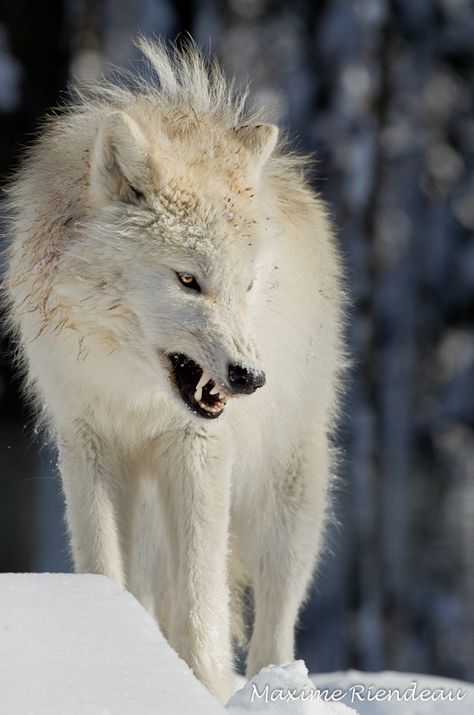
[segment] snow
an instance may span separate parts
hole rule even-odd
[[[468,683],[436,676],[390,671],[374,673],[348,671],[338,673],[310,675],[314,685],[321,691],[335,692],[340,690],[344,695],[341,701],[357,710],[358,715],[474,715],[474,686]]]
[[[129,593],[123,592],[108,578],[95,575],[29,574],[1,574],[0,582],[0,713],[22,715],[156,715],[160,713],[186,715],[221,715],[225,712],[169,646],[151,617]]]
[[[474,715],[474,686],[467,683],[445,678],[399,672],[385,672],[373,673],[353,671],[327,674],[312,674],[309,681],[304,661],[298,661],[282,666],[272,666],[264,669],[247,684],[242,680],[242,687],[229,702],[227,707],[232,715],[244,715],[255,711],[263,715],[352,715],[356,712],[360,715]],[[275,701],[271,703],[270,692],[275,694]],[[297,698],[303,691],[307,699]],[[264,687],[269,684],[268,693]]]
[[[227,704],[227,710],[233,715],[244,715],[251,712],[260,713],[260,715],[345,715],[355,714],[354,710],[340,703],[326,702],[322,699],[315,697],[314,686],[308,676],[308,672],[303,661],[297,661],[280,666],[271,666],[264,668],[253,678],[234,694]]]
[[[167,643],[153,619],[129,593],[121,591],[110,579],[95,575],[47,574],[0,574],[0,712],[24,715],[154,715],[161,713],[168,715],[243,715],[253,712],[264,715],[370,715],[471,715],[474,711],[474,687],[457,681],[402,673],[361,673],[354,671],[309,676],[303,661],[264,668],[247,684],[240,678],[241,686],[224,709],[209,693]],[[440,694],[450,693],[462,698],[442,701]],[[396,690],[409,696],[399,701]],[[420,696],[424,689],[429,695],[428,701]],[[390,701],[386,694],[392,692]]]

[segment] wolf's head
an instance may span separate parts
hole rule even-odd
[[[89,193],[93,213],[94,239],[100,246],[102,266],[107,259],[107,283],[121,294],[139,326],[139,333],[134,333],[135,349],[164,374],[173,394],[197,414],[207,419],[221,416],[228,399],[234,395],[249,394],[265,384],[265,374],[252,324],[259,307],[259,288],[270,259],[268,252],[269,219],[266,213],[262,177],[263,169],[275,146],[278,132],[275,126],[263,123],[229,126],[195,107],[191,97],[182,97],[179,103],[168,102],[155,109],[150,101],[142,99],[122,109],[104,108],[100,113],[90,158]]]

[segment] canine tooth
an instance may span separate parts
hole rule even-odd
[[[202,390],[203,388],[211,378],[204,369],[202,374],[196,386],[196,389],[194,395],[194,399],[198,402],[200,402],[202,397]]]
[[[228,399],[230,395],[225,389],[220,387],[216,384],[210,391],[210,395],[214,395],[218,394],[220,399]]]

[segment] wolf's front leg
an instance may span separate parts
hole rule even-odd
[[[227,574],[227,547],[230,488],[230,463],[227,445],[220,439],[191,431],[183,434],[173,435],[163,457],[166,470],[163,482],[169,541],[169,569],[171,593],[171,619],[169,637],[170,643],[193,670],[195,674],[222,703],[232,694],[232,657],[230,637]]]
[[[121,549],[119,528],[124,525],[119,522],[119,510],[123,505],[123,494],[120,494],[121,480],[117,459],[109,445],[99,438],[86,422],[78,419],[60,433],[59,464],[66,501],[67,518],[76,573],[104,574],[112,578],[123,588],[125,584],[123,554]]]
[[[249,679],[263,667],[272,664],[280,664],[294,659],[294,632],[299,609],[307,591],[320,550],[325,514],[329,468],[327,446],[323,443],[316,451],[315,444],[302,448],[292,464],[288,465],[285,473],[275,474],[271,484],[262,498],[262,504],[253,515],[254,529],[247,528],[243,537],[254,590],[255,620],[248,654],[246,675]]]

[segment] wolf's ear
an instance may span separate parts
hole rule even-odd
[[[275,125],[267,123],[255,124],[244,125],[234,130],[235,136],[241,145],[247,150],[250,160],[253,169],[258,176],[272,153],[276,145],[278,137],[278,129]]]
[[[92,152],[90,181],[91,197],[94,204],[101,205],[115,199],[131,202],[135,202],[142,196],[150,182],[149,155],[149,147],[146,137],[136,122],[123,111],[114,111],[105,117],[99,129]]]

